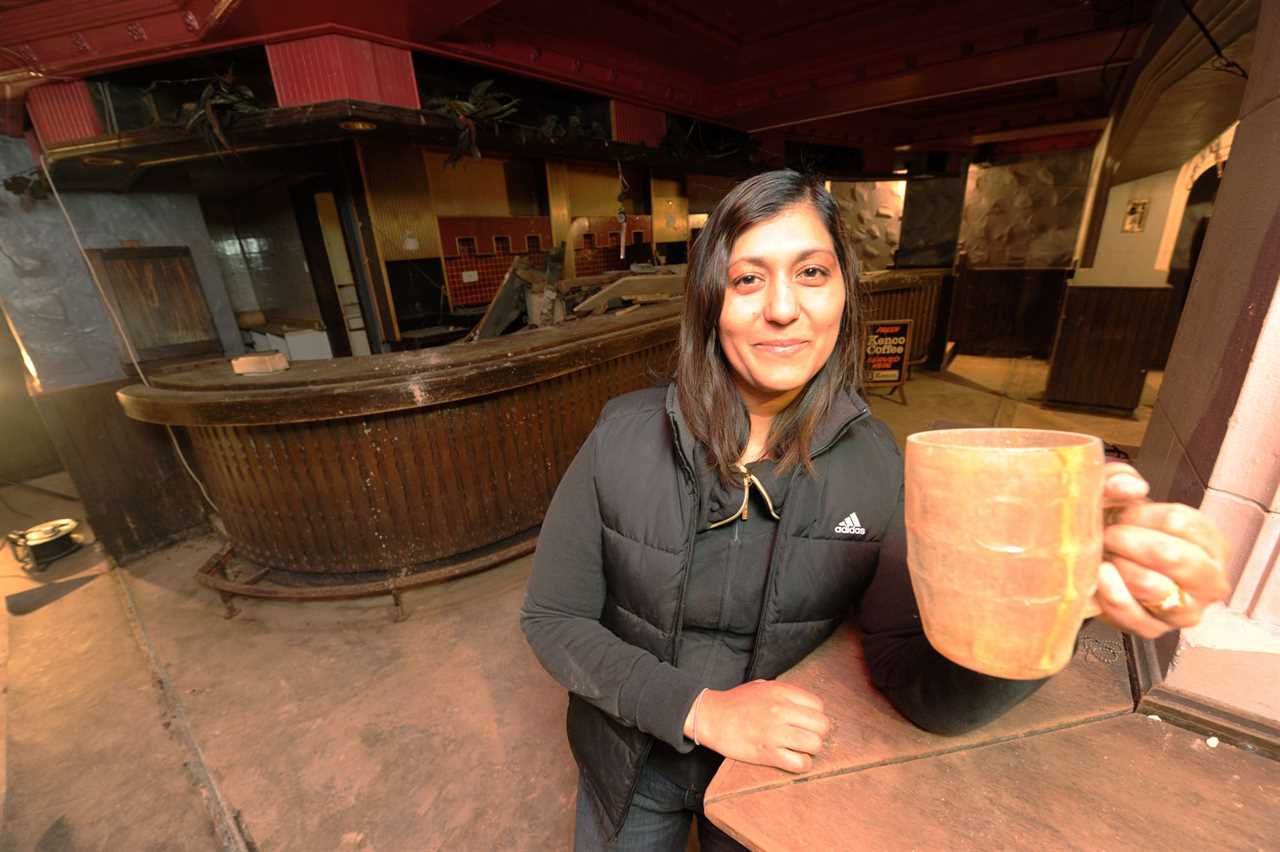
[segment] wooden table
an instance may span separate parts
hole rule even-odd
[[[727,760],[706,793],[707,817],[751,849],[769,852],[853,849],[1161,848],[1170,845],[1209,848],[1274,848],[1280,811],[1280,764],[1224,745],[1210,749],[1202,737],[1135,713],[1120,635],[1101,624],[1086,625],[1072,664],[1025,702],[985,728],[955,738],[929,734],[910,725],[870,684],[857,635],[847,626],[783,678],[822,696],[833,723],[832,735],[810,771],[799,775]]]

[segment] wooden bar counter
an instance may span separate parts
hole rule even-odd
[[[558,482],[609,398],[660,382],[668,370],[679,323],[679,302],[642,307],[623,316],[608,314],[481,341],[404,353],[295,363],[285,372],[237,376],[227,363],[153,377],[151,386],[131,385],[117,394],[130,418],[185,428],[198,465],[237,553],[267,568],[320,574],[403,571],[523,540],[526,552]]]
[[[1222,744],[1212,749],[1201,736],[1134,712],[1125,654],[1119,634],[1096,622],[1085,626],[1070,665],[1021,705],[982,729],[955,737],[936,736],[911,726],[870,684],[858,637],[846,626],[783,678],[820,696],[834,725],[827,744],[809,772],[797,774],[726,760],[707,792],[704,805],[711,821],[756,852],[852,849],[1060,849],[1269,848],[1275,839],[1275,816],[1280,810],[1280,763]]]

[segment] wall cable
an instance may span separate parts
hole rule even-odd
[[[46,157],[42,155],[39,161],[39,167],[69,227],[78,250],[112,322],[124,343],[129,358],[142,384],[151,388],[151,383],[140,365],[137,351],[112,300],[108,295],[89,257],[75,225],[51,176]],[[197,486],[203,498],[216,515],[220,513],[205,486],[188,461],[172,426],[165,424],[164,428],[183,468]]]
[[[1186,0],[1179,0],[1186,13],[1195,24],[1216,55],[1212,65],[1215,70],[1231,73],[1245,80],[1249,79],[1247,71],[1237,62],[1227,57],[1209,29],[1194,11],[1192,4]]]

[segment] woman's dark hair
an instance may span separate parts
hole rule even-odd
[[[811,473],[810,450],[815,431],[842,389],[859,385],[860,373],[856,258],[850,255],[837,202],[818,182],[792,170],[780,170],[757,175],[735,186],[715,207],[691,249],[676,371],[677,392],[682,412],[694,436],[707,448],[710,462],[726,483],[733,480],[733,468],[745,449],[749,435],[749,416],[719,341],[718,325],[728,281],[729,261],[734,243],[743,232],[798,204],[811,204],[830,233],[847,294],[836,345],[826,363],[792,402],[773,419],[764,452],[783,471],[798,463]]]

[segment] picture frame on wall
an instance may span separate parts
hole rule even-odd
[[[1149,205],[1149,199],[1130,200],[1126,206],[1122,229],[1126,233],[1135,233],[1144,231]]]

